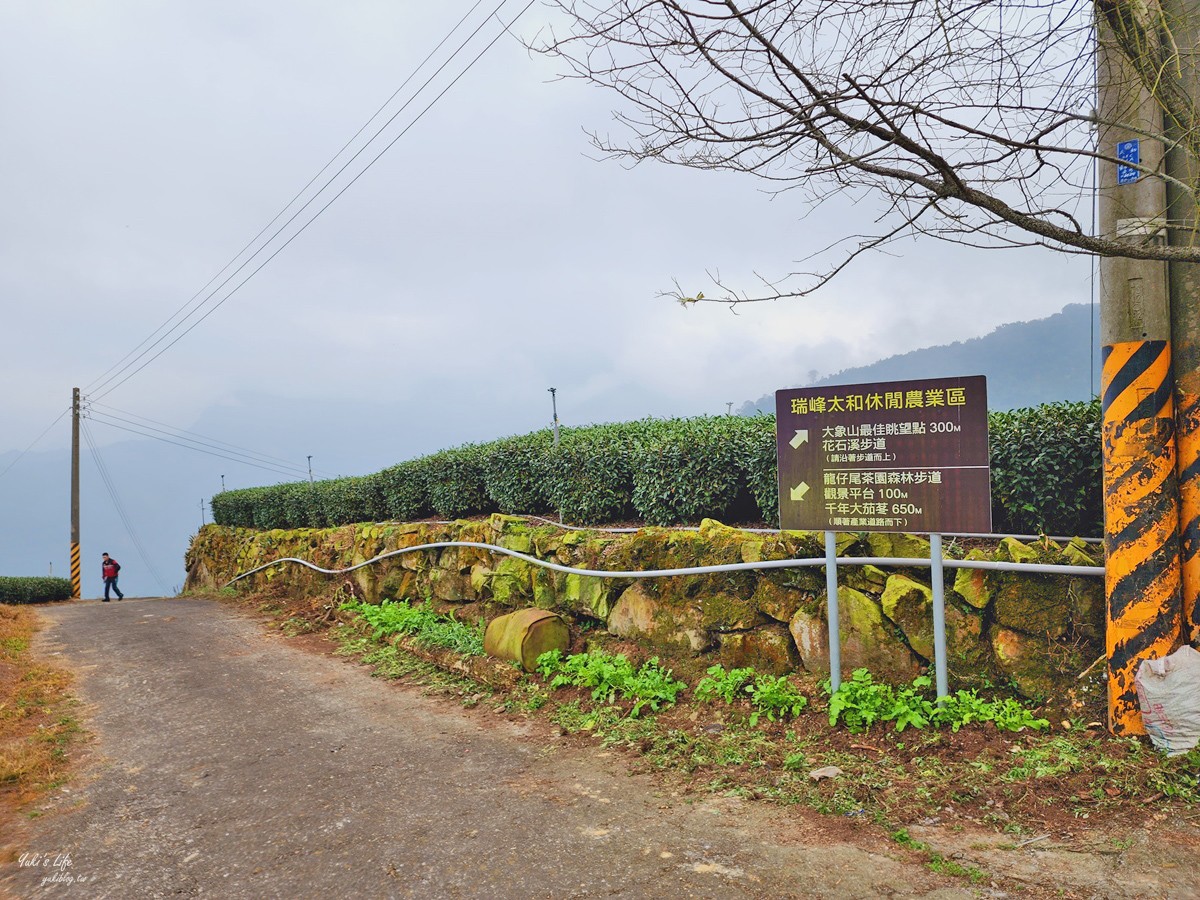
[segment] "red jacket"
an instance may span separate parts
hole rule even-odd
[[[116,578],[119,572],[120,566],[115,559],[110,559],[102,563],[102,573],[104,579]]]

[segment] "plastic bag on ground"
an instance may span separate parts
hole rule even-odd
[[[1135,682],[1144,725],[1153,745],[1173,756],[1185,753],[1200,743],[1200,652],[1185,644],[1178,650],[1163,658],[1143,661],[1136,671]]]

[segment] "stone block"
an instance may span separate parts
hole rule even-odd
[[[856,668],[865,667],[882,680],[910,682],[920,671],[920,662],[885,618],[880,603],[864,593],[848,588],[839,589],[839,628],[843,674],[847,674]],[[800,606],[789,627],[806,670],[818,675],[829,674],[829,648],[825,598],[822,594],[817,604]]]
[[[800,665],[800,655],[786,625],[770,624],[747,632],[736,632],[719,635],[719,656],[722,664],[728,669],[752,667],[757,671],[775,675],[782,675],[796,670]]]

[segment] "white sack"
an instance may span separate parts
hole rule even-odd
[[[1167,657],[1143,661],[1136,671],[1135,682],[1144,725],[1153,745],[1173,756],[1185,753],[1200,743],[1200,653],[1187,644]]]

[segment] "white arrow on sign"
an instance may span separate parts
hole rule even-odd
[[[790,488],[790,496],[792,501],[802,501],[809,489],[809,487],[806,482],[802,482],[797,486]]]
[[[799,446],[808,442],[809,436],[808,430],[796,430],[795,435],[789,443],[793,449],[798,449]]]

